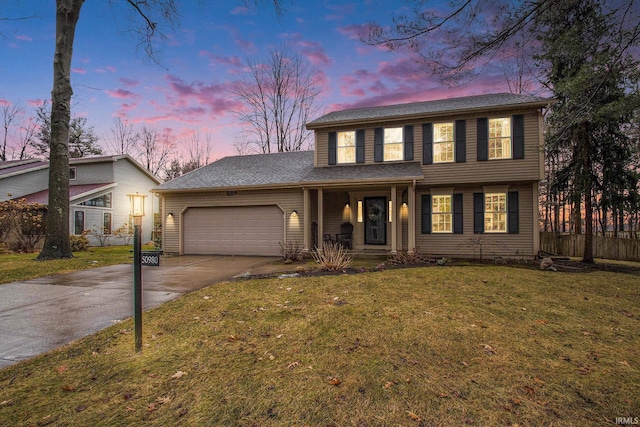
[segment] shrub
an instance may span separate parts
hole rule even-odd
[[[407,253],[399,252],[394,256],[388,259],[388,264],[393,265],[410,265],[430,263],[435,262],[435,258],[434,260],[433,257],[426,255],[420,253],[417,248],[412,254]]]
[[[86,230],[80,235],[71,235],[70,240],[71,252],[78,252],[87,251],[89,246],[89,241],[86,235],[89,232]]]
[[[112,232],[117,237],[122,239],[124,245],[129,245],[131,242],[133,235],[133,227],[126,223],[125,222],[122,226]]]
[[[106,233],[106,228],[104,227],[99,227],[95,225],[94,224],[94,228],[91,229],[88,234],[95,238],[98,242],[99,246],[103,247],[107,246],[109,239],[113,236],[109,233]]]
[[[338,243],[329,242],[325,242],[321,248],[315,248],[312,254],[315,261],[319,264],[319,268],[324,271],[339,271],[348,267],[351,263],[353,258],[348,253],[347,249]]]
[[[288,241],[284,244],[279,242],[281,249],[281,254],[285,262],[297,262],[303,260],[303,253],[304,245],[299,241]]]
[[[0,202],[0,243],[5,243],[10,250],[16,252],[34,252],[45,234],[45,206],[35,203],[30,203],[23,199],[18,200],[11,200]]]

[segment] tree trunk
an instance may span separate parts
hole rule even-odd
[[[72,257],[69,235],[69,149],[68,145],[71,114],[71,97],[73,93],[70,80],[70,70],[76,26],[84,0],[56,0],[56,42],[53,64],[53,79],[51,121],[50,159],[49,180],[49,196],[46,233],[44,246],[37,258],[41,260],[68,258]]]
[[[582,145],[581,154],[583,190],[584,196],[584,206],[585,216],[584,220],[585,228],[585,242],[582,263],[594,263],[593,254],[593,212],[592,189],[593,185],[592,172],[592,163],[590,155],[590,138],[588,130],[588,123],[584,123],[580,126],[579,143]]]

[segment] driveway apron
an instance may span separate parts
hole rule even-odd
[[[133,269],[130,264],[104,267],[7,284],[0,284],[0,369],[98,331],[131,316],[133,312]],[[143,267],[143,309],[147,310],[174,299],[183,294],[244,273],[261,274],[284,271],[286,266],[273,264],[279,258],[256,257],[187,256],[161,259],[161,267]]]

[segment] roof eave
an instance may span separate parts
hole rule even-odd
[[[556,101],[552,99],[547,99],[543,100],[512,104],[508,104],[480,107],[445,110],[428,113],[421,113],[402,115],[384,116],[373,118],[362,119],[342,120],[318,123],[310,122],[305,125],[308,130],[312,130],[339,126],[356,125],[366,125],[374,123],[386,122],[404,120],[425,119],[453,114],[468,114],[477,112],[494,111],[509,109],[514,109],[523,108],[530,109],[547,107]]]

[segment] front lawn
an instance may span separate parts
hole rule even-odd
[[[135,355],[131,319],[60,349],[0,371],[0,424],[18,426],[52,425],[259,426],[513,426],[596,426],[615,423],[616,417],[640,417],[640,279],[635,275],[597,271],[586,273],[557,273],[501,266],[447,266],[403,269],[349,275],[225,282],[197,291],[145,313],[143,351]]]
[[[61,260],[36,261],[37,253],[23,254],[4,254],[0,255],[0,284],[5,283],[30,279],[49,275],[69,272],[117,264],[132,263],[132,246],[108,246],[106,247],[90,247],[88,251],[79,252],[75,252],[73,258]]]

